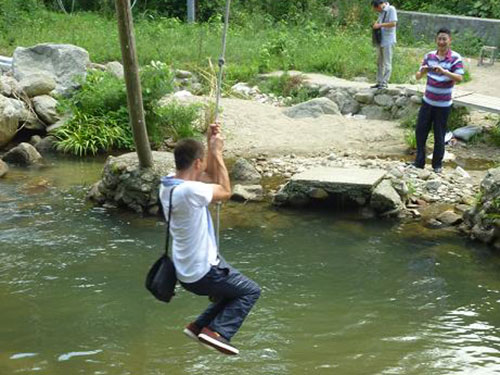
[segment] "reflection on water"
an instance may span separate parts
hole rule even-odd
[[[165,226],[157,220],[93,207],[84,201],[85,188],[98,178],[100,163],[61,162],[41,170],[12,170],[9,178],[0,182],[0,304],[3,308],[0,329],[0,374],[223,374],[236,372],[240,374],[488,374],[500,373],[500,260],[483,247],[443,233],[390,222],[364,221],[351,217],[314,212],[276,211],[263,206],[227,204],[222,209],[222,252],[228,260],[262,285],[262,297],[234,341],[243,353],[237,358],[221,357],[184,338],[180,331],[209,302],[180,290],[170,305],[156,302],[146,292],[143,286],[145,272],[162,250]]]

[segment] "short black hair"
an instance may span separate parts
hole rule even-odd
[[[444,33],[451,37],[451,31],[447,28],[443,27],[439,29],[436,35],[436,36],[442,33]]]
[[[384,0],[373,0],[372,3],[372,7],[377,7],[385,2]]]
[[[177,143],[174,150],[174,154],[176,169],[180,171],[190,168],[196,159],[202,159],[204,156],[204,146],[201,142],[194,139],[187,138],[182,140]]]

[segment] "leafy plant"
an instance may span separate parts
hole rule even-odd
[[[108,151],[114,148],[123,149],[133,149],[134,147],[131,131],[128,121],[128,114],[124,108],[122,108],[115,112],[110,112],[105,116],[98,116],[85,113],[81,110],[77,110],[69,122],[55,131],[55,135],[58,139],[57,148],[62,151],[74,154],[78,156],[84,156],[90,154],[94,155],[101,151]]]
[[[199,104],[183,105],[174,100],[164,106],[156,108],[155,113],[158,119],[158,124],[152,131],[150,134],[154,144],[158,146],[162,143],[165,138],[171,137],[174,141],[178,141],[180,139],[190,137],[197,137],[202,134],[199,121],[202,105]]]
[[[410,130],[406,130],[404,136],[405,142],[411,151],[412,150],[416,150],[417,146],[416,136],[414,131]]]

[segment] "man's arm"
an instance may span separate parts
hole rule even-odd
[[[396,21],[392,22],[380,23],[375,23],[373,27],[374,29],[385,28],[391,28],[396,27],[397,23]]]
[[[212,202],[228,200],[231,196],[231,186],[228,172],[223,159],[223,139],[220,132],[220,128],[218,128],[213,131],[209,140],[209,144],[208,148],[212,158],[211,160],[213,169],[211,175],[214,185]]]
[[[439,65],[433,68],[436,72],[438,72],[450,78],[454,81],[456,82],[460,82],[463,80],[463,76],[460,74],[454,73],[450,71],[445,69]]]

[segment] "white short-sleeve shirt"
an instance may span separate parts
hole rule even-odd
[[[213,196],[213,185],[195,181],[187,181],[177,180],[172,178],[171,181],[182,182],[178,185],[166,182],[162,182],[159,193],[165,217],[168,220],[170,190],[176,185],[172,198],[173,210],[171,216],[170,233],[173,238],[172,247],[172,256],[176,269],[177,277],[181,282],[190,283],[198,281],[209,271],[211,266],[218,264],[217,248],[213,225],[208,208]],[[169,181],[169,177],[161,181]]]

